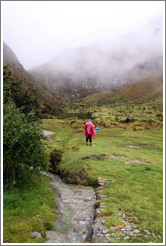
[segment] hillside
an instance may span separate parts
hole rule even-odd
[[[63,98],[63,96],[58,92],[50,90],[43,84],[39,82],[30,74],[25,70],[21,64],[12,50],[4,43],[3,48],[3,66],[7,66],[7,70],[11,72],[12,76],[13,85],[21,83],[21,91],[19,92],[23,93],[27,92],[29,97],[33,100],[37,100],[39,105],[40,105],[40,110],[42,114],[49,114],[58,115],[63,112],[63,110],[68,102],[68,100]]]
[[[104,90],[100,92],[96,93],[94,93],[88,96],[81,99],[78,99],[75,101],[87,104],[89,103],[104,104],[110,102],[108,101],[112,101],[116,102],[119,101],[123,102],[144,103],[157,100],[161,102],[162,102],[163,98],[163,79],[161,73],[153,74],[153,75],[152,74],[148,76],[142,77],[136,80],[131,84],[122,88],[122,89],[115,91],[116,92],[109,90]]]
[[[146,76],[135,81],[131,84],[121,89],[114,92],[109,90],[104,90],[98,93],[91,94],[86,97],[79,99],[75,100],[77,110],[74,112],[84,112],[89,113],[94,120],[99,123],[104,121],[106,125],[112,122],[145,122],[149,123],[153,122],[157,122],[161,123],[163,120],[163,89],[162,74],[155,74],[152,76]]]

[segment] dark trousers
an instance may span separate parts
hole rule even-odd
[[[90,143],[92,142],[92,135],[89,134],[87,138],[86,136],[86,142],[88,142],[88,138]]]

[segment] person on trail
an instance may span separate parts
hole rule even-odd
[[[95,136],[96,134],[95,127],[90,118],[89,121],[85,123],[84,127],[83,128],[84,134],[86,138],[86,145],[88,145],[88,140],[89,140],[91,147],[92,145],[92,140]]]

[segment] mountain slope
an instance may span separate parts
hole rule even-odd
[[[13,51],[4,43],[3,48],[3,65],[6,66],[11,73],[14,81],[17,83],[21,80],[21,84],[22,90],[26,91],[29,93],[30,97],[33,97],[33,100],[38,100],[40,105],[40,111],[43,113],[47,113],[57,115],[63,111],[63,109],[68,101],[61,96],[63,95],[61,95],[55,91],[49,90],[46,86],[39,82],[30,74],[26,71],[20,63]]]
[[[151,101],[155,101],[157,100],[161,102],[162,102],[163,98],[163,80],[162,75],[161,73],[157,73],[157,74],[145,76],[140,78],[136,80],[131,84],[122,88],[122,89],[115,91],[116,92],[109,90],[104,90],[100,92],[89,95],[88,96],[81,99],[77,99],[77,102],[81,102],[86,104],[93,103],[98,104],[96,103],[102,104],[109,103],[109,101],[114,102],[118,101],[122,103],[128,102],[139,103],[143,103]]]

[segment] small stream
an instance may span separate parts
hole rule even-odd
[[[53,188],[59,196],[55,198],[55,203],[57,208],[56,211],[57,217],[54,223],[55,230],[50,230],[46,231],[46,238],[45,243],[90,243],[92,238],[93,230],[93,226],[96,211],[95,210],[95,203],[96,199],[95,192],[94,188],[86,186],[80,185],[65,184],[60,178],[59,176],[49,173],[41,172],[51,178],[50,182]]]

